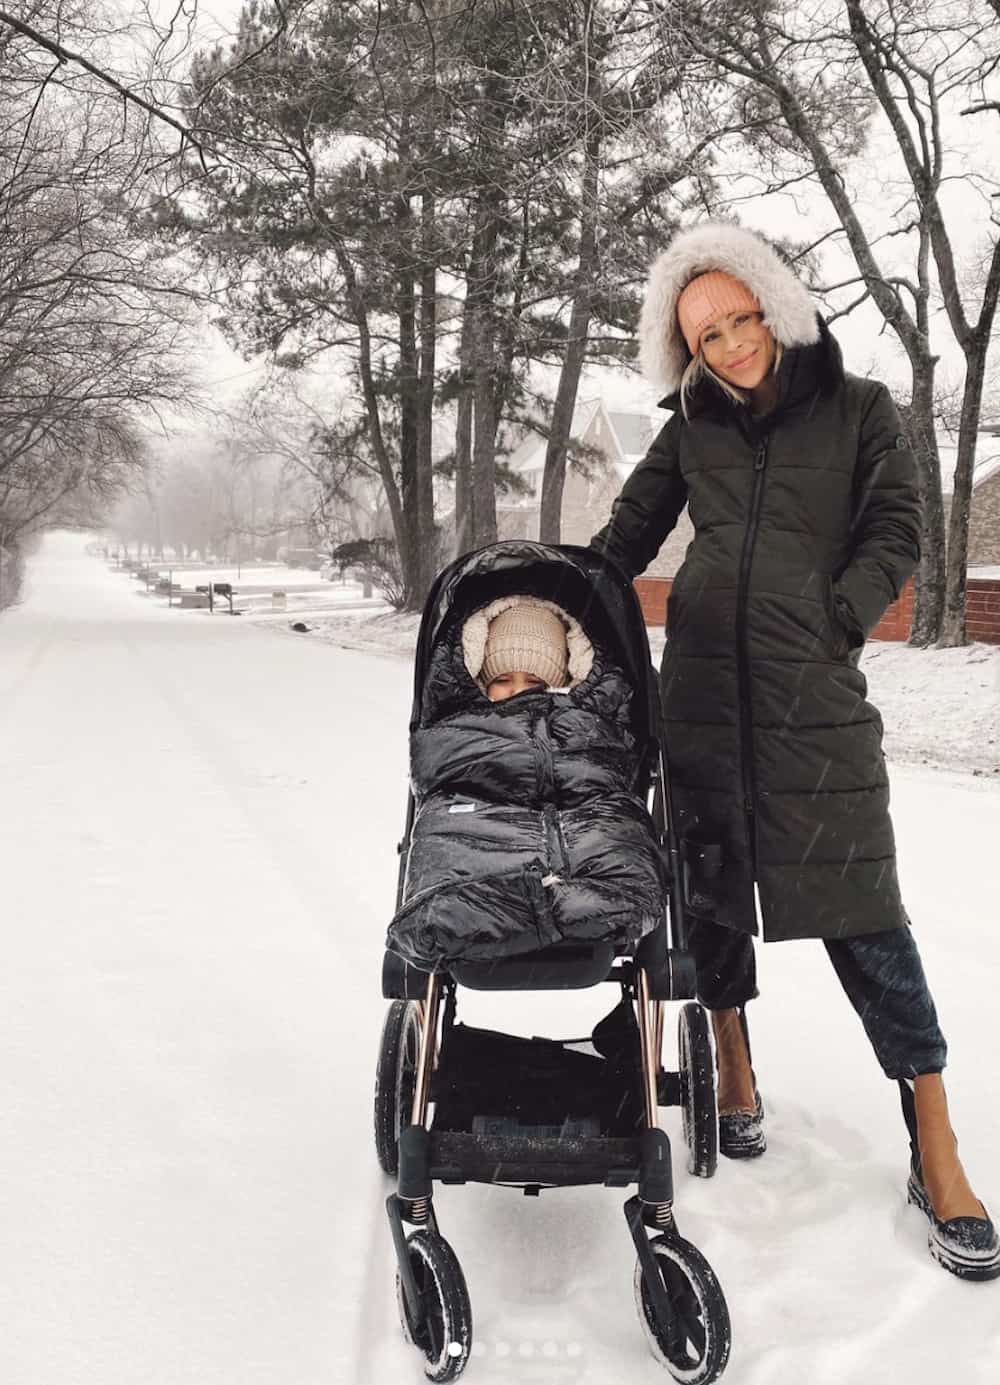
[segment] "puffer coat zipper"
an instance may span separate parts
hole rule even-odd
[[[754,477],[749,515],[742,548],[738,580],[736,625],[738,692],[740,715],[740,751],[744,811],[751,856],[755,876],[757,869],[757,792],[754,770],[752,684],[748,644],[747,613],[750,580],[766,475],[768,438],[766,434],[758,441],[753,460]]]

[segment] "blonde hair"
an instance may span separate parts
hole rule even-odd
[[[750,401],[747,393],[734,387],[724,380],[709,367],[700,348],[686,366],[682,376],[680,386],[680,399],[682,412],[686,421],[689,417],[688,401],[690,396],[704,377],[710,378],[734,405],[746,404]],[[785,350],[780,342],[776,342],[775,354],[770,373],[777,373]]]

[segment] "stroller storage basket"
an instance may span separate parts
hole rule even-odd
[[[644,1123],[637,1061],[622,1051],[607,1059],[593,1050],[584,1053],[552,1039],[529,1039],[456,1024],[448,1031],[431,1091],[435,1107],[431,1131],[432,1176],[447,1181],[573,1185],[594,1183],[621,1186],[638,1179],[638,1138]]]

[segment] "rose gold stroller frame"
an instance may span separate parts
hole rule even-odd
[[[636,966],[637,982],[635,1000],[639,1033],[645,1124],[647,1130],[659,1130],[658,1105],[658,1076],[661,1066],[664,1002],[652,997],[646,969]],[[429,974],[425,999],[415,1001],[420,1034],[414,1092],[411,1111],[411,1125],[427,1130],[430,1086],[437,1058],[441,979],[435,974]],[[673,1220],[673,1196],[645,1206],[646,1215],[658,1227],[669,1227]],[[409,1219],[418,1224],[426,1220],[430,1213],[429,1200],[421,1197],[409,1202]]]

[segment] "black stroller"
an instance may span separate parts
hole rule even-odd
[[[716,1172],[717,1130],[713,1056],[705,1012],[694,1001],[694,965],[684,949],[685,877],[700,864],[683,860],[671,830],[670,791],[660,725],[658,690],[638,598],[621,572],[588,549],[514,540],[461,557],[438,577],[425,606],[417,647],[412,733],[426,724],[428,699],[440,695],[442,658],[470,613],[514,592],[529,592],[575,617],[629,685],[628,713],[637,769],[630,793],[637,799],[670,905],[639,939],[593,927],[583,941],[562,939],[488,960],[456,960],[420,967],[398,947],[385,953],[382,994],[391,1001],[382,1033],[375,1090],[375,1139],[380,1166],[399,1180],[387,1207],[398,1262],[397,1294],[404,1335],[422,1352],[425,1375],[433,1381],[455,1380],[465,1368],[472,1344],[471,1310],[465,1280],[454,1251],[440,1233],[433,1205],[433,1183],[461,1184],[469,1181],[520,1187],[530,1196],[546,1188],[592,1184],[639,1188],[623,1207],[637,1251],[635,1290],[639,1318],[653,1353],[678,1381],[705,1385],[721,1376],[730,1353],[730,1323],[725,1299],[709,1263],[679,1232],[674,1214],[670,1141],[658,1123],[658,1105],[680,1105],[690,1172],[706,1178]],[[456,1023],[458,988],[498,991],[581,989],[607,982],[619,987],[621,1000],[595,1027],[589,1040],[526,1039]],[[665,1072],[661,1059],[665,1001],[688,1000],[679,1011],[679,1070]],[[404,909],[417,806],[410,791],[396,907]],[[652,835],[645,810],[651,796]]]

